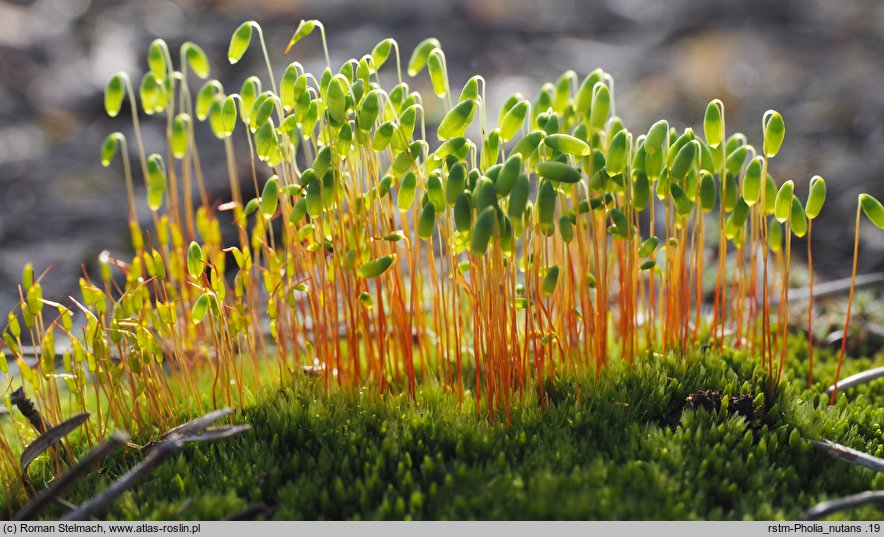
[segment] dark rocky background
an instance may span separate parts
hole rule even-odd
[[[533,98],[542,83],[571,68],[581,76],[599,65],[616,77],[617,112],[632,130],[643,133],[653,121],[665,116],[675,127],[700,126],[706,102],[717,96],[725,100],[729,132],[740,130],[758,144],[763,111],[776,107],[786,119],[787,139],[771,170],[779,180],[794,179],[803,198],[813,173],[826,177],[830,199],[814,229],[815,265],[824,279],[849,276],[856,195],[863,190],[884,199],[884,2],[877,0],[741,0],[613,0],[589,2],[574,0],[421,0],[410,2],[387,0],[139,0],[0,0],[0,311],[5,312],[17,301],[16,287],[23,265],[30,260],[38,272],[53,267],[44,284],[47,298],[60,299],[75,291],[81,264],[91,265],[102,248],[123,254],[127,243],[124,181],[117,166],[105,170],[98,162],[98,147],[106,134],[116,129],[128,132],[126,119],[108,120],[103,111],[102,86],[115,71],[126,70],[138,81],[145,67],[146,46],[155,37],[164,37],[175,51],[186,38],[203,46],[213,63],[213,75],[235,90],[249,72],[264,73],[258,50],[247,52],[247,66],[226,64],[228,38],[239,23],[250,18],[262,24],[279,76],[286,62],[281,53],[300,18],[319,18],[326,24],[333,65],[367,52],[384,36],[397,38],[406,60],[414,45],[426,36],[438,36],[447,55],[452,85],[460,85],[475,72],[486,76],[493,109],[515,90]],[[226,178],[218,142],[208,136],[201,150],[209,181],[221,199]],[[884,270],[884,234],[869,228],[863,237],[861,271]],[[319,38],[312,36],[294,49],[293,56],[317,74],[324,65]],[[144,134],[148,152],[162,149],[162,122],[148,120]],[[429,91],[425,75],[410,84]]]

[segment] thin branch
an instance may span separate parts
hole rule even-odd
[[[818,520],[833,513],[870,504],[878,504],[884,508],[884,491],[867,491],[860,493],[819,503],[810,509],[802,515],[802,520]]]
[[[845,390],[870,382],[879,378],[884,377],[884,367],[878,367],[858,373],[841,380],[837,384],[837,390]],[[832,385],[824,392],[829,396],[834,390],[835,392],[836,386]]]
[[[830,455],[835,458],[851,463],[863,466],[878,472],[884,472],[884,459],[879,458],[827,440],[813,441],[813,446]]]
[[[42,453],[58,442],[85,422],[89,417],[89,413],[84,413],[72,417],[58,425],[50,428],[44,432],[28,446],[23,451],[20,458],[21,469],[23,475],[27,475],[27,471],[31,463]]]
[[[12,520],[30,520],[50,502],[60,499],[59,495],[78,479],[84,475],[93,467],[98,464],[111,453],[125,445],[129,438],[128,434],[122,431],[116,431],[104,443],[88,453],[74,466],[61,476],[53,480],[51,484],[31,499],[15,516]]]

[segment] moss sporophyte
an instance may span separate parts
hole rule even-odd
[[[404,388],[413,400],[422,381],[432,379],[463,401],[473,396],[477,415],[510,423],[512,404],[530,391],[545,408],[551,381],[604,371],[612,361],[636,364],[662,354],[681,356],[698,348],[735,349],[759,357],[772,387],[788,374],[789,280],[792,235],[812,237],[813,222],[822,209],[826,192],[824,179],[777,181],[769,171],[786,135],[781,114],[768,110],[752,137],[727,132],[725,104],[715,99],[701,115],[702,133],[657,121],[645,132],[628,130],[616,114],[613,78],[599,68],[581,79],[573,70],[543,86],[533,101],[515,93],[499,111],[489,110],[484,78],[472,76],[459,92],[451,86],[445,55],[437,39],[422,40],[405,65],[408,77],[430,76],[431,96],[412,90],[403,74],[398,43],[391,38],[332,70],[321,22],[302,20],[285,51],[296,55],[298,43],[320,31],[327,67],[315,75],[293,60],[278,79],[259,25],[251,20],[235,30],[228,51],[229,62],[238,63],[257,42],[267,71],[247,77],[237,93],[211,78],[207,55],[193,42],[182,45],[177,64],[163,39],[150,43],[147,70],[137,85],[123,72],[110,78],[104,104],[112,118],[129,105],[138,165],[132,170],[126,137],[114,132],[101,147],[101,164],[110,166],[119,152],[126,185],[133,258],[125,260],[103,256],[100,274],[80,278],[80,295],[63,304],[43,299],[40,278],[29,265],[22,276],[21,299],[3,327],[0,366],[6,374],[10,358],[18,365],[15,383],[24,385],[45,417],[55,424],[71,413],[94,412],[84,431],[94,444],[119,427],[134,432],[176,426],[182,411],[241,405],[261,384],[283,382],[310,367],[327,389],[373,387],[381,394]],[[214,205],[203,178],[195,126],[204,121],[223,143],[232,199]],[[146,150],[140,130],[144,118],[165,122],[166,146]],[[884,226],[884,208],[864,193],[857,207],[857,227],[862,212],[879,228]],[[145,230],[139,225],[134,180],[142,177],[152,224]],[[14,442],[3,436],[0,451],[5,476],[17,474]],[[711,313],[706,311],[704,277],[715,271]],[[231,220],[236,230],[234,243],[222,242],[221,222]],[[424,99],[438,99],[446,113],[428,118]],[[397,84],[385,88],[379,71],[395,68]],[[248,148],[249,177],[239,177],[238,158]],[[208,372],[211,394],[201,394],[197,379]],[[26,360],[25,340],[35,343],[37,362]],[[710,246],[718,252],[715,268],[703,264]],[[68,348],[56,369],[56,348]]]

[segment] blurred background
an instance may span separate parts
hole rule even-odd
[[[185,39],[203,46],[212,63],[213,74],[234,92],[249,73],[265,73],[258,49],[250,49],[242,63],[231,67],[225,57],[231,32],[244,20],[254,19],[262,25],[278,77],[293,58],[317,74],[325,67],[318,35],[299,43],[287,60],[281,54],[300,19],[318,18],[325,24],[334,69],[349,57],[359,57],[388,35],[399,41],[406,62],[414,45],[427,36],[439,37],[446,54],[453,88],[477,72],[487,79],[492,118],[505,98],[517,90],[533,101],[542,82],[555,80],[565,69],[574,69],[580,77],[599,66],[616,79],[616,110],[631,131],[644,132],[656,119],[665,118],[679,130],[689,125],[700,131],[706,102],[717,97],[725,101],[728,132],[741,131],[759,146],[761,117],[768,108],[778,109],[786,119],[787,137],[770,170],[779,181],[793,179],[803,200],[811,175],[822,174],[829,186],[828,202],[814,228],[815,266],[822,280],[849,276],[856,197],[864,191],[884,200],[884,2],[877,0],[738,0],[612,0],[585,2],[574,0],[227,0],[0,0],[0,312],[6,313],[18,300],[16,288],[25,262],[32,262],[38,274],[51,266],[43,291],[48,299],[61,299],[76,292],[82,264],[92,268],[102,249],[127,255],[125,187],[119,167],[101,168],[98,156],[99,145],[110,131],[129,129],[126,119],[105,117],[102,90],[111,74],[124,69],[138,82],[146,67],[146,49],[152,38],[163,37],[175,52]],[[226,199],[222,146],[206,132],[200,148],[208,180],[217,199]],[[860,272],[884,271],[884,234],[868,229],[862,237]],[[162,150],[164,122],[147,120],[144,130],[147,152]],[[432,96],[426,73],[408,83]],[[140,189],[140,216],[149,215]]]

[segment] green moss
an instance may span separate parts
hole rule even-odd
[[[261,395],[256,403],[237,413],[233,421],[253,423],[254,430],[246,436],[211,445],[192,445],[114,503],[103,516],[134,519],[221,518],[260,503],[274,507],[265,517],[285,519],[795,519],[812,504],[833,497],[884,486],[872,471],[832,460],[814,450],[807,438],[824,437],[880,456],[884,447],[884,399],[880,381],[840,397],[836,406],[828,407],[824,398],[804,389],[802,349],[797,341],[792,364],[795,379],[772,391],[762,372],[747,356],[735,353],[664,357],[631,367],[615,364],[596,378],[582,378],[579,403],[573,381],[550,384],[550,403],[542,410],[533,392],[513,404],[511,428],[502,420],[477,419],[474,397],[459,405],[456,396],[431,381],[422,382],[415,405],[404,395],[379,396],[371,390],[325,392],[320,381],[305,379]],[[755,416],[749,419],[723,408],[711,411],[682,409],[686,395],[707,388],[725,395],[756,394]],[[69,493],[69,501],[80,502],[101,489],[139,459],[135,452],[116,457]],[[815,369],[822,386],[835,375],[831,354],[820,350]],[[871,507],[842,514],[847,518],[880,518],[881,511]],[[847,374],[871,365],[868,359],[846,363]]]

